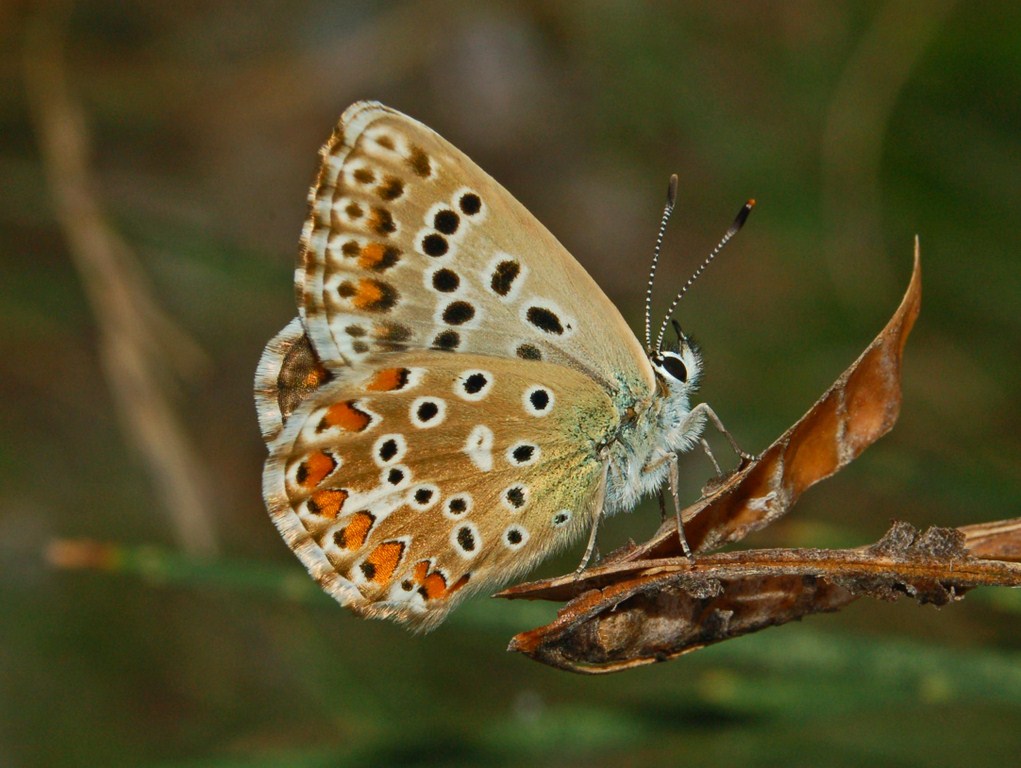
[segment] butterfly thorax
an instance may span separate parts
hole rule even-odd
[[[671,454],[690,450],[700,438],[704,425],[704,418],[691,412],[690,395],[696,389],[701,369],[699,352],[683,342],[679,350],[651,360],[656,373],[657,388],[645,401],[620,404],[620,412],[630,414],[622,423],[606,448],[609,463],[604,511],[607,515],[630,510],[645,496],[655,492],[666,482]]]

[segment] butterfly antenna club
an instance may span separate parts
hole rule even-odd
[[[649,274],[645,302],[645,339],[647,352],[652,354],[651,339],[651,304],[654,281],[666,229],[670,217],[675,206],[678,187],[678,174],[672,174],[669,180],[667,198],[657,235],[652,262]]]
[[[657,339],[655,350],[657,354],[661,352],[664,336],[669,323],[681,299],[692,285],[700,276],[708,266],[743,226],[756,203],[755,199],[749,199],[742,207],[736,216],[733,222],[719,242],[709,255],[702,262],[682,287],[673,300],[662,322]]]

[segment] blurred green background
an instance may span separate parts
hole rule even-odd
[[[664,306],[749,196],[760,201],[745,230],[682,303],[680,319],[702,345],[708,369],[702,392],[748,451],[760,450],[804,412],[885,323],[906,286],[915,234],[923,246],[923,310],[907,348],[903,413],[896,429],[840,475],[811,491],[792,514],[750,544],[840,546],[873,542],[895,517],[918,525],[963,524],[1016,516],[1021,492],[1019,466],[1021,114],[1021,5],[1009,2],[714,3],[512,2],[103,2],[0,4],[0,242],[4,274],[0,291],[0,766],[684,765],[1000,766],[1021,756],[1021,604],[1016,593],[979,592],[949,609],[861,601],[842,613],[732,641],[671,663],[604,678],[575,677],[503,652],[508,636],[552,617],[553,607],[475,599],[428,637],[352,617],[318,592],[268,521],[259,492],[263,455],[250,393],[254,367],[265,342],[296,313],[290,279],[317,150],[349,102],[374,97],[433,126],[502,182],[560,238],[638,328],[647,263],[669,173],[681,175],[679,201],[660,274],[657,306]],[[659,514],[651,505],[611,521],[600,541],[604,551],[655,530]],[[118,545],[102,568],[70,568],[96,554],[54,545],[84,539]],[[695,455],[682,463],[692,500],[711,468]],[[549,576],[575,566],[581,548],[542,568]]]

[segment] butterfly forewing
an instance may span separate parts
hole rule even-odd
[[[593,505],[602,477],[600,446],[619,418],[605,390],[586,375],[552,364],[475,355],[414,351],[370,356],[346,376],[327,382],[296,409],[271,444],[264,489],[273,519],[313,575],[344,604],[366,615],[391,617],[425,629],[437,623],[466,594],[499,586],[588,530],[597,511]]]
[[[371,354],[406,349],[433,349],[566,364],[586,372],[612,391],[624,390],[641,399],[653,390],[653,374],[642,349],[613,304],[559,242],[517,201],[466,156],[423,124],[378,104],[362,102],[349,107],[322,153],[319,177],[310,194],[311,212],[303,234],[301,263],[295,277],[304,326],[327,368],[355,363]]]
[[[267,507],[286,541],[327,592],[362,615],[397,619],[422,630],[434,626],[467,594],[500,586],[591,529],[599,513],[625,507],[654,451],[649,432],[661,427],[654,404],[662,394],[647,356],[619,313],[586,272],[530,213],[466,156],[419,122],[373,102],[350,106],[322,151],[295,277],[299,315],[267,345],[255,380],[259,423],[270,452],[262,479]],[[665,425],[680,425],[688,403],[681,397]]]

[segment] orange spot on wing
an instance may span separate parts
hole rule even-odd
[[[409,371],[404,368],[391,368],[377,371],[366,386],[367,391],[392,391],[402,389],[407,382]]]
[[[331,489],[317,492],[311,496],[308,502],[308,506],[309,510],[316,514],[333,519],[337,517],[341,510],[349,495],[347,491],[340,489]]]
[[[367,269],[371,269],[382,260],[385,252],[385,246],[380,243],[371,243],[362,248],[358,261],[360,267]]]
[[[354,305],[360,309],[365,309],[375,304],[381,300],[383,296],[383,292],[380,286],[376,282],[369,280],[360,280],[357,287],[353,300]]]
[[[297,472],[297,477],[299,484],[306,488],[314,488],[337,467],[337,463],[333,456],[323,451],[317,451],[310,454],[300,466]]]
[[[370,278],[360,278],[356,285],[348,281],[342,282],[337,288],[338,295],[342,298],[349,298],[353,306],[358,310],[376,312],[388,312],[397,304],[399,296],[398,291],[390,284],[381,280]],[[387,262],[388,256],[384,256],[384,261],[379,264],[382,269]],[[396,250],[392,256],[396,258]]]
[[[468,583],[470,578],[470,574],[466,573],[456,582],[448,588],[447,593],[448,596],[451,595],[463,587]]]
[[[411,578],[414,583],[419,585],[419,593],[427,600],[441,599],[449,597],[468,583],[471,573],[466,573],[456,582],[448,588],[446,577],[439,571],[430,571],[431,563],[427,559],[417,563],[414,567]]]
[[[447,588],[446,581],[442,574],[438,572],[434,572],[426,576],[419,591],[427,600],[436,599],[442,597],[446,594]]]
[[[400,252],[395,247],[385,245],[381,243],[370,243],[361,249],[358,259],[359,266],[367,270],[383,271],[395,265],[399,260]]]
[[[377,546],[368,556],[362,565],[362,569],[368,579],[378,584],[385,584],[391,577],[396,569],[405,550],[405,543],[392,541]]]
[[[336,539],[337,545],[345,549],[356,550],[363,545],[375,520],[374,516],[367,512],[362,511],[355,514],[345,528],[340,531]]]
[[[338,427],[348,431],[359,432],[367,428],[371,421],[370,416],[357,408],[354,404],[355,400],[333,404],[327,410],[319,426],[320,431],[327,428]]]

